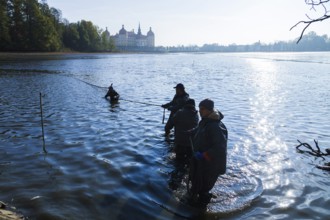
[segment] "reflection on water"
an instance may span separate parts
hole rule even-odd
[[[295,152],[296,138],[307,142],[317,138],[322,146],[330,146],[330,116],[330,93],[327,86],[330,82],[329,71],[330,53],[274,54],[182,54],[108,55],[104,54],[86,55],[62,55],[43,57],[8,57],[0,62],[0,200],[10,203],[32,219],[177,219],[198,217],[206,219],[223,218],[243,219],[258,218],[326,218],[329,214],[329,184],[328,173],[316,169],[313,165],[323,161]],[[212,199],[205,213],[182,204],[180,200],[186,193],[185,174],[178,189],[172,190],[168,184],[174,167],[171,143],[166,141],[163,134],[162,108],[141,103],[161,104],[170,100],[174,93],[173,85],[183,81],[188,92],[197,102],[207,97],[214,99],[217,107],[226,115],[224,121],[229,131],[228,162],[228,172],[219,178],[212,192],[216,197]],[[47,156],[42,153],[39,101],[39,92],[43,94]],[[123,99],[115,104],[103,99],[109,83],[113,83]]]

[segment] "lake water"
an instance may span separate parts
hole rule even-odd
[[[318,170],[315,166],[329,161],[330,157],[323,159],[296,152],[297,139],[314,145],[313,139],[317,139],[323,151],[330,146],[330,53],[263,53],[201,54],[82,54],[56,55],[1,55],[0,64],[0,200],[6,202],[31,219],[182,219],[186,218],[205,219],[326,219],[330,214],[330,172]],[[164,138],[162,121],[163,111],[160,107],[131,102],[125,100],[161,105],[169,101],[174,95],[173,86],[180,82],[184,83],[190,96],[198,103],[205,98],[213,99],[217,108],[225,115],[224,121],[229,131],[227,174],[220,176],[212,192],[218,197],[213,199],[204,214],[179,202],[185,191],[184,183],[175,192],[169,188],[171,173],[174,169],[172,143]],[[114,83],[114,87],[124,100],[113,106],[103,98],[110,83]],[[49,154],[43,154],[40,121],[39,92],[43,93],[43,104],[46,148]]]

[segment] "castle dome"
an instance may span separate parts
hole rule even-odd
[[[147,36],[154,36],[154,34],[150,26],[150,29],[147,34]]]
[[[105,32],[104,30],[105,35],[110,37],[110,31],[109,33],[107,26]]]
[[[122,25],[122,28],[119,32],[120,35],[125,35],[127,32],[124,27],[124,25]]]

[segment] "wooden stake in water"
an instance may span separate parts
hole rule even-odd
[[[40,105],[41,119],[42,135],[43,145],[43,149],[44,153],[47,153],[45,145],[44,130],[44,125],[43,116],[42,101],[42,95],[40,92]]]
[[[164,124],[165,118],[165,109],[164,107],[163,116],[162,124]]]

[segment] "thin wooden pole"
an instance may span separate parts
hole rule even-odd
[[[42,102],[42,93],[40,93],[40,108],[41,116],[40,114],[41,118],[41,122],[42,132],[43,148],[44,153],[48,153],[47,152],[45,145],[44,129],[43,113]]]
[[[164,107],[163,116],[162,124],[164,124],[165,120],[165,109]]]

